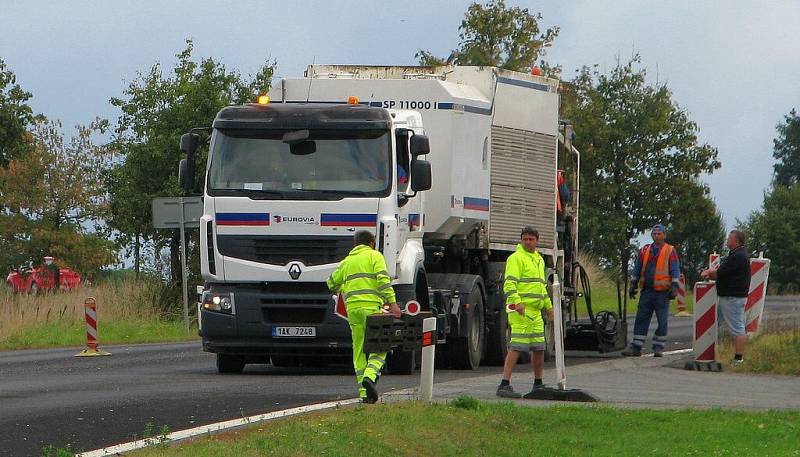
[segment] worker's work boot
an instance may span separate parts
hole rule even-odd
[[[498,386],[496,393],[497,397],[508,398],[520,398],[523,396],[519,393],[515,392],[510,384],[508,385],[502,385]]]
[[[625,357],[641,357],[642,355],[641,349],[637,349],[631,348],[629,349],[621,352],[621,355]]]
[[[376,403],[379,397],[376,387],[375,382],[370,379],[366,377],[362,380],[362,385],[366,390],[366,396],[365,403],[373,404]]]
[[[656,357],[663,357],[663,351],[659,350],[654,350],[653,356]]]

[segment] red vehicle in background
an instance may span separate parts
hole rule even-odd
[[[34,268],[32,262],[8,274],[6,281],[8,286],[15,292],[25,292],[36,293],[44,291],[70,291],[76,289],[80,283],[81,278],[78,273],[70,269],[57,266],[54,262],[53,257],[44,257],[44,262],[40,265]]]

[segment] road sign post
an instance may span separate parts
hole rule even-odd
[[[168,197],[153,199],[152,204],[153,224],[154,228],[178,228],[180,232],[180,248],[182,283],[182,293],[184,326],[186,334],[190,333],[188,310],[188,281],[185,228],[199,228],[199,221],[203,211],[202,197]]]

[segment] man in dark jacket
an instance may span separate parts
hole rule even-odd
[[[723,259],[717,269],[707,269],[700,273],[702,278],[716,280],[717,293],[719,298],[718,312],[724,319],[731,333],[735,339],[735,356],[733,364],[739,366],[743,361],[743,354],[746,346],[747,338],[744,319],[744,309],[749,291],[750,283],[750,262],[744,246],[745,236],[741,230],[732,230],[728,235],[726,243],[730,251],[728,256]]]

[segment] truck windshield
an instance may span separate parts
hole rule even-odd
[[[285,130],[252,130],[228,129],[217,130],[212,155],[208,181],[208,195],[235,195],[244,194],[266,199],[328,199],[348,196],[381,197],[388,195],[391,187],[390,150],[391,146],[389,132],[384,130],[310,130],[307,141],[315,143],[309,148],[298,148],[303,154],[292,153],[289,145],[283,141]]]

